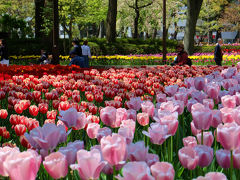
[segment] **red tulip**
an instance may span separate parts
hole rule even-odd
[[[26,126],[21,124],[19,124],[15,126],[14,129],[17,136],[21,136],[24,135],[25,131],[26,133]]]
[[[44,103],[40,103],[38,106],[39,110],[40,113],[45,114],[47,113],[48,109],[48,104]]]
[[[8,113],[6,109],[0,109],[0,119],[6,119],[8,115]]]
[[[14,111],[15,109],[16,113],[21,114],[23,111],[23,105],[19,104],[15,104],[14,107]]]
[[[33,116],[37,116],[38,114],[38,110],[39,110],[37,106],[35,105],[31,105],[29,108],[29,113]]]

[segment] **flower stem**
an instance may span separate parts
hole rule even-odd
[[[231,150],[231,158],[230,171],[230,180],[232,180],[233,174],[232,175],[233,169],[233,150]]]
[[[203,130],[201,130],[201,145],[203,145]]]

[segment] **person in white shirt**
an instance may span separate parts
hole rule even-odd
[[[85,59],[85,67],[89,68],[89,58],[91,58],[90,46],[89,48],[88,43],[88,42],[86,39],[81,47],[82,49],[82,55]]]

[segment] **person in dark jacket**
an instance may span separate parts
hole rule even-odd
[[[77,65],[81,67],[81,68],[85,68],[85,61],[84,57],[81,57],[76,54],[77,53],[73,51],[70,53],[70,57],[72,58],[69,64],[69,66],[73,65]]]
[[[73,52],[77,55],[80,56],[82,56],[82,50],[78,40],[76,39],[75,38],[72,42],[73,48],[70,52],[70,55],[72,51]]]
[[[3,39],[0,39],[0,53],[1,59],[0,64],[4,64],[9,65],[8,53],[8,49],[6,43],[7,42]]]
[[[187,65],[191,66],[191,61],[188,57],[188,55],[186,51],[184,51],[184,45],[182,44],[178,44],[176,48],[178,53],[176,58],[174,62],[171,64],[172,66],[177,65],[181,65],[179,66],[183,65]]]
[[[223,56],[221,48],[222,43],[222,39],[220,38],[219,37],[218,42],[215,48],[214,55],[214,59],[216,63],[216,65],[221,66],[222,64]]]
[[[43,64],[44,61],[48,59],[48,56],[45,50],[41,50],[41,56],[38,60],[38,64]]]

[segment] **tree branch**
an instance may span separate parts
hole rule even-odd
[[[153,4],[154,0],[151,0],[153,1],[145,5],[143,5],[138,7],[139,9],[147,7]]]

